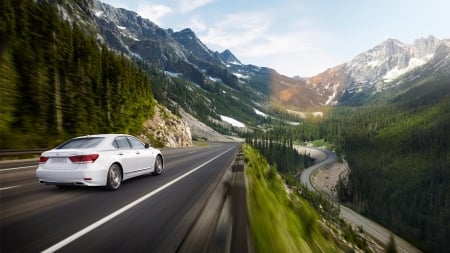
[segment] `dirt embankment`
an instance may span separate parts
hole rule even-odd
[[[349,169],[347,163],[334,163],[331,167],[327,168],[321,168],[316,171],[311,178],[312,184],[319,190],[325,193],[332,198],[337,199],[337,191],[336,187],[340,178],[346,183],[348,179],[349,173]]]

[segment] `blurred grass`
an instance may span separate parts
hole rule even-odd
[[[285,186],[280,176],[274,167],[269,165],[264,157],[248,145],[243,145],[243,150],[246,161],[246,173],[248,188],[248,208],[250,229],[255,251],[259,253],[270,252],[341,252],[335,244],[332,238],[327,238],[326,233],[323,231],[319,222],[319,216],[306,200],[300,198],[298,194],[290,193]]]

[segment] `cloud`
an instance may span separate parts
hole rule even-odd
[[[139,2],[139,4],[136,11],[140,15],[145,18],[147,18],[156,23],[160,25],[161,18],[174,11],[171,8],[165,5],[159,4],[152,4],[144,2]]]
[[[181,9],[180,11],[183,13],[191,12],[192,11],[203,6],[212,2],[216,0],[180,0],[179,4]]]
[[[195,31],[200,32],[205,32],[208,28],[206,24],[200,17],[196,16],[195,16],[191,18],[189,27]]]
[[[283,74],[292,76],[300,74],[309,76],[323,70],[321,67],[324,63],[331,64],[333,59],[333,54],[327,50],[325,45],[327,41],[334,41],[329,35],[319,30],[314,27],[314,20],[310,19],[297,19],[296,22],[289,23],[277,24],[279,17],[270,15],[266,12],[244,12],[217,17],[215,20],[209,19],[204,20],[205,17],[197,16],[191,18],[189,26],[195,30],[201,40],[213,50],[221,51],[229,48],[243,63],[250,63],[273,68]]]
[[[289,34],[267,34],[263,36],[260,40],[253,44],[244,45],[242,52],[241,52],[243,56],[253,57],[274,55],[285,54],[289,54],[305,52],[312,50],[313,46],[306,36],[302,34],[294,33]]]
[[[205,43],[216,46],[222,49],[242,46],[256,41],[262,38],[268,30],[270,26],[270,17],[262,13],[240,13],[234,14],[227,15],[222,18],[218,22],[207,25],[198,19],[191,21],[199,28],[203,28],[200,32],[199,36]]]

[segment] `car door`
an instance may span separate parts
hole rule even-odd
[[[150,149],[149,148],[145,148],[145,146],[141,141],[134,137],[130,136],[127,137],[132,147],[132,148],[136,155],[136,159],[138,170],[144,170],[152,168],[154,163],[154,156]]]
[[[119,136],[114,139],[113,145],[117,150],[116,149],[116,154],[117,154],[122,166],[124,179],[128,178],[129,174],[137,169],[136,154],[136,152],[132,149],[130,144],[126,137],[127,136]]]

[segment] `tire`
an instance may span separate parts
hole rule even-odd
[[[161,174],[163,170],[163,162],[162,157],[158,155],[155,160],[154,171],[153,173],[152,171],[152,175],[158,176],[156,175],[161,175]]]
[[[122,175],[120,166],[117,164],[113,164],[109,169],[107,176],[107,181],[106,186],[105,186],[107,190],[117,190],[121,185],[122,179]]]

